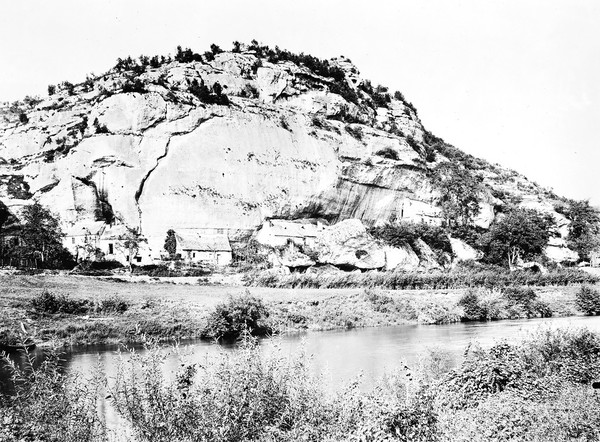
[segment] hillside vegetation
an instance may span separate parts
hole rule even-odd
[[[21,215],[22,207],[35,201],[52,208],[65,231],[92,221],[119,222],[145,238],[155,254],[162,248],[166,232],[183,228],[220,228],[240,251],[266,219],[317,220],[331,225],[356,217],[368,228],[371,240],[418,254],[420,268],[430,268],[433,261],[443,267],[461,258],[451,244],[454,238],[481,252],[484,263],[513,268],[525,261],[572,264],[587,260],[598,244],[599,214],[588,202],[565,199],[512,171],[465,153],[428,131],[420,120],[414,105],[401,93],[360,77],[358,69],[345,56],[326,60],[252,42],[246,45],[236,41],[229,52],[213,44],[205,53],[178,47],[174,55],[145,55],[118,59],[114,67],[102,75],[89,75],[82,84],[65,81],[48,87],[48,98],[28,97],[0,108],[0,223]]]

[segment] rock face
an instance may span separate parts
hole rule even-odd
[[[252,232],[267,219],[321,218],[339,225],[320,238],[332,251],[322,253],[324,262],[364,269],[415,266],[415,251],[385,249],[369,244],[364,227],[401,219],[440,224],[439,195],[429,173],[436,164],[451,160],[440,150],[432,160],[425,150],[427,134],[413,107],[399,94],[387,96],[364,81],[350,61],[344,58],[329,61],[338,74],[330,76],[289,60],[276,62],[254,51],[216,54],[213,60],[182,62],[172,61],[142,68],[142,72],[115,68],[92,81],[40,100],[0,109],[0,199],[17,217],[21,207],[36,199],[58,212],[65,227],[101,219],[101,208],[109,208],[119,221],[142,232],[154,250],[161,249],[167,229],[207,228],[225,230],[232,239]],[[545,192],[520,175],[486,163],[474,172],[482,180],[480,213],[474,223],[487,228],[495,218],[493,191],[498,189],[534,200]],[[217,90],[216,83],[228,98],[228,105],[194,94],[193,84]],[[20,123],[20,113],[27,114],[28,123]],[[126,86],[135,79],[143,88]],[[430,256],[424,247],[419,256]]]
[[[374,240],[367,232],[362,222],[357,219],[349,219],[338,223],[321,232],[317,239],[316,248],[318,255],[318,262],[325,264],[330,264],[341,268],[366,270],[373,269],[382,269],[386,264],[386,255],[384,250]]]
[[[482,253],[459,239],[450,237],[449,239],[452,249],[453,254],[455,257],[456,261],[462,261],[477,260],[482,258]]]

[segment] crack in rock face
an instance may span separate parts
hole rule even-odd
[[[213,60],[162,63],[135,75],[140,84],[131,86],[131,72],[115,68],[87,84],[76,85],[33,104],[6,105],[0,108],[0,201],[9,206],[37,199],[57,212],[66,226],[96,217],[97,197],[84,188],[95,186],[120,222],[161,240],[169,228],[216,228],[250,232],[270,218],[322,218],[334,222],[356,217],[369,227],[400,219],[441,224],[440,192],[433,177],[439,164],[459,163],[480,181],[480,211],[473,223],[486,229],[496,217],[495,208],[506,202],[491,195],[505,195],[539,207],[546,213],[556,214],[544,191],[525,177],[466,155],[425,130],[413,106],[398,92],[392,93],[361,78],[356,66],[343,57],[324,63],[312,59],[271,57],[256,51],[216,54]],[[370,264],[362,257],[343,257],[354,265],[380,265],[382,252],[373,253],[364,245]],[[408,251],[388,250],[398,262],[411,263],[415,258]],[[86,179],[90,185],[73,184],[77,177]]]

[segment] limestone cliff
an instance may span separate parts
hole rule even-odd
[[[397,219],[440,223],[439,193],[430,173],[439,162],[458,161],[481,180],[481,210],[475,222],[485,228],[493,221],[496,208],[509,198],[554,214],[564,227],[568,222],[555,213],[548,193],[519,174],[471,157],[442,143],[425,130],[413,106],[398,93],[393,94],[362,79],[356,67],[344,57],[315,66],[310,57],[297,61],[265,54],[263,48],[248,48],[180,61],[167,59],[148,64],[122,63],[103,75],[77,85],[63,85],[58,92],[42,100],[30,99],[2,107],[0,118],[0,200],[17,215],[21,206],[37,199],[57,212],[66,226],[98,219],[106,208],[125,224],[137,228],[155,244],[161,244],[169,228],[224,228],[233,236],[256,229],[266,218],[320,218],[335,222],[356,217],[368,226]],[[555,238],[555,250],[564,250],[564,241]]]

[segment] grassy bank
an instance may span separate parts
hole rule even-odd
[[[215,358],[200,365],[183,363],[174,381],[165,378],[161,366],[164,360],[159,351],[151,346],[148,354],[121,360],[116,378],[107,381],[108,398],[121,416],[130,423],[136,441],[254,441],[259,442],[316,441],[547,441],[599,440],[600,434],[600,402],[590,383],[600,374],[600,336],[585,330],[571,331],[542,331],[520,343],[500,342],[488,349],[469,348],[455,369],[444,350],[430,351],[417,366],[390,372],[371,392],[363,393],[352,380],[342,391],[329,393],[320,377],[311,374],[310,362],[302,353],[290,358],[279,353],[265,355],[248,339],[245,346],[234,353]],[[27,437],[32,440],[105,441],[108,435],[95,411],[97,392],[104,379],[68,379],[50,363],[38,370],[35,376],[23,375],[19,390],[11,397],[0,397],[0,412],[4,418],[0,438]]]
[[[284,288],[380,288],[394,290],[423,289],[451,289],[480,287],[493,288],[499,288],[513,286],[563,286],[575,284],[595,284],[600,282],[600,277],[575,269],[557,269],[544,274],[524,270],[511,272],[498,266],[492,269],[482,268],[461,268],[451,271],[413,272],[384,272],[376,271],[364,272],[320,271],[316,270],[311,272],[283,274],[277,270],[266,270],[249,273],[244,280],[249,286]]]
[[[0,295],[0,343],[15,343],[20,339],[22,322],[37,342],[54,341],[59,345],[114,343],[137,343],[148,337],[163,340],[176,340],[223,336],[218,321],[229,321],[227,310],[217,321],[211,316],[219,306],[226,304],[230,296],[238,296],[246,290],[242,287],[204,286],[127,283],[80,277],[13,276],[0,281],[2,288]],[[586,313],[575,304],[576,295],[581,289],[578,285],[563,287],[535,287],[534,292],[535,299],[516,301],[498,289],[410,290],[344,289],[291,289],[249,288],[250,295],[258,299],[265,309],[261,311],[260,326],[257,322],[250,325],[275,333],[302,330],[323,330],[344,328],[386,326],[421,323],[428,324],[455,322],[467,319],[500,319],[542,316],[568,316]],[[466,304],[460,300],[470,293],[476,294],[475,303]],[[50,292],[54,301],[43,298]],[[539,309],[542,303],[548,310]],[[218,329],[213,334],[210,327]]]

